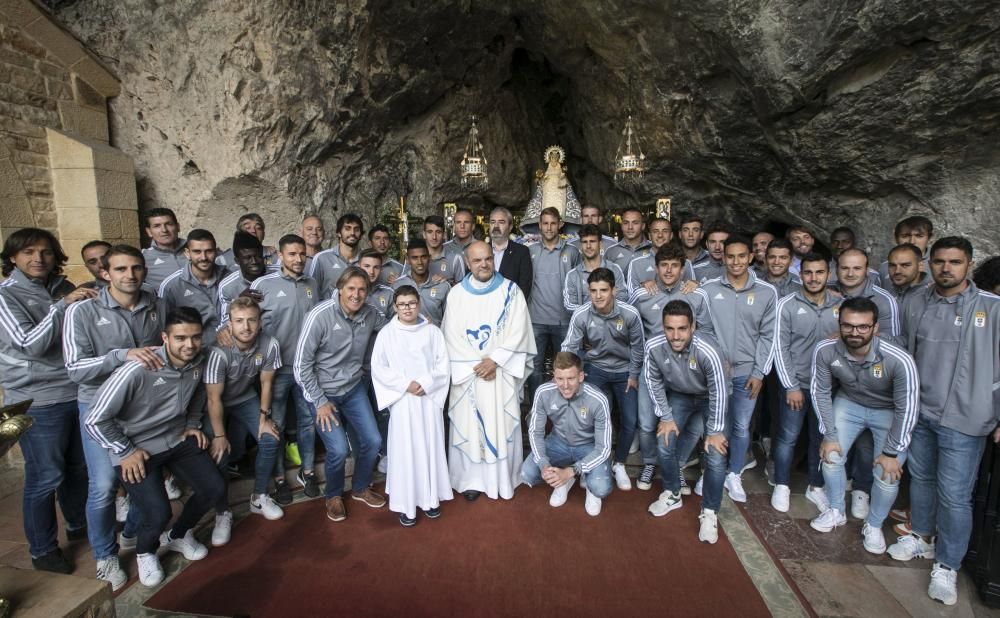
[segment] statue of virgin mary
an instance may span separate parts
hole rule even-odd
[[[539,233],[538,225],[541,211],[548,207],[555,207],[561,214],[564,223],[562,234],[575,234],[580,226],[581,206],[566,175],[563,164],[565,160],[565,152],[560,146],[551,146],[545,150],[544,156],[547,166],[544,171],[540,170],[536,172],[536,185],[534,193],[525,210],[521,224],[521,231],[527,235],[534,235]]]

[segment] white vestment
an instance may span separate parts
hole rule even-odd
[[[414,518],[418,507],[424,511],[439,507],[441,501],[453,498],[448,472],[445,448],[443,409],[448,392],[450,373],[447,350],[441,330],[422,317],[417,325],[403,325],[396,316],[377,335],[372,354],[371,375],[379,409],[390,409],[387,452],[388,464],[386,488],[390,510]],[[416,396],[406,391],[413,380],[425,390],[425,396]]]
[[[521,394],[524,382],[530,373],[536,352],[533,333],[525,299],[515,283],[496,274],[490,282],[482,283],[469,275],[450,292],[442,325],[451,366],[449,466],[452,487],[458,491],[474,490],[483,492],[492,498],[511,498],[518,484],[523,457],[520,417]],[[474,367],[488,356],[497,364],[496,379],[486,381],[475,376]]]

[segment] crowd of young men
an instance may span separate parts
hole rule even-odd
[[[745,502],[742,473],[757,464],[751,444],[754,433],[763,438],[773,509],[788,512],[796,447],[806,427],[807,497],[820,510],[810,526],[823,534],[847,523],[847,480],[851,480],[851,515],[863,520],[862,546],[898,560],[934,559],[928,595],[949,605],[957,602],[957,574],[969,543],[973,485],[988,436],[1000,441],[996,387],[1000,374],[1000,258],[988,259],[972,276],[973,248],[963,237],[932,239],[933,225],[926,217],[908,217],[895,226],[895,245],[877,270],[846,226],[832,232],[829,255],[820,254],[811,230],[793,225],[782,238],[765,231],[747,238],[690,214],[674,224],[627,207],[621,214],[621,241],[602,235],[602,211],[585,205],[581,230],[567,239],[558,210],[541,211],[538,240],[525,246],[510,237],[514,218],[502,207],[490,213],[488,242],[475,240],[473,213],[459,209],[449,242],[443,217],[428,216],[402,264],[390,258],[391,234],[380,224],[368,230],[355,213],[339,217],[330,249],[321,218],[307,215],[300,230],[265,247],[265,222],[253,213],[239,218],[230,250],[220,251],[212,233],[195,228],[183,239],[173,212],[155,208],[145,216],[149,248],[90,242],[80,255],[95,280],[75,287],[60,274],[67,257],[52,234],[32,227],[9,234],[3,247],[0,295],[0,380],[6,404],[30,399],[34,426],[20,441],[25,456],[24,529],[36,569],[70,572],[58,544],[55,503],[58,498],[69,539],[89,538],[100,578],[118,590],[127,580],[118,549],[135,547],[140,581],[152,587],[164,579],[157,552],[162,546],[198,561],[209,551],[191,532],[203,515],[215,511],[211,545],[225,545],[231,537],[228,477],[255,441],[251,512],[276,521],[294,496],[285,476],[286,459],[299,466],[297,481],[307,499],[321,495],[314,442],[322,441],[327,518],[345,521],[345,464],[354,455],[351,498],[375,509],[388,503],[370,484],[377,467],[386,472],[390,506],[404,526],[441,515],[440,502],[453,496],[511,498],[518,483],[550,485],[552,507],[562,506],[579,476],[587,513],[596,517],[610,492],[633,489],[626,462],[631,450],[642,453],[636,487],[649,491],[658,468],[663,490],[647,509],[656,518],[682,507],[689,490],[682,471],[702,443],[700,541],[716,543],[722,495]],[[897,542],[888,547],[882,532],[905,472],[909,472],[909,518]],[[192,491],[171,526],[172,476]],[[522,419],[532,448],[524,459],[521,445]],[[523,420],[519,405],[526,396],[532,409]],[[553,379],[546,382],[546,358],[552,358]]]

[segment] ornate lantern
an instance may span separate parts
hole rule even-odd
[[[626,189],[633,188],[640,184],[647,168],[644,154],[641,149],[638,133],[634,129],[631,115],[629,112],[625,127],[622,132],[622,138],[617,149],[614,161],[614,172],[615,184],[621,188]]]
[[[460,164],[460,169],[462,178],[461,182],[464,189],[483,190],[488,186],[487,162],[479,136],[477,125],[477,117],[473,115],[467,143],[463,157]]]

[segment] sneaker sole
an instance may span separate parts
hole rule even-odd
[[[311,498],[317,498],[320,494],[318,484],[313,495],[307,489],[307,485],[306,481],[300,472],[296,477],[296,481],[299,482],[302,487],[303,493],[306,497]]]
[[[875,555],[881,555],[886,553],[886,546],[884,545],[880,548],[872,548],[867,544],[863,543],[864,549],[868,552]]]
[[[384,500],[379,504],[373,504],[362,498],[358,497],[352,495],[352,499],[361,502],[366,505],[372,508],[380,508],[384,507],[386,503]]]
[[[328,519],[334,522],[338,522],[345,521],[347,517],[346,515],[338,516],[331,516],[328,512],[327,517]]]
[[[741,470],[741,473],[756,468],[758,464],[756,460],[754,459],[749,462],[745,463],[745,464]]]
[[[670,512],[682,508],[683,503],[679,501],[671,506],[665,511],[661,513],[655,513],[650,509],[646,509],[650,514],[655,517],[661,517],[666,516]]]
[[[784,508],[781,508],[781,506],[777,505],[772,501],[770,504],[771,504],[772,509],[778,512],[783,513],[787,513],[790,509],[790,504],[788,505],[784,505]]]
[[[810,522],[810,527],[815,530],[822,533],[826,533],[831,532],[838,527],[846,526],[846,522],[841,523],[839,522],[830,527],[819,527],[812,522]]]
[[[256,507],[250,506],[250,513],[257,514],[262,516],[266,519],[270,521],[274,521],[278,520],[282,518],[284,514],[283,512],[276,517],[270,517],[265,514],[262,509]]]
[[[815,506],[822,512],[823,512],[830,507],[827,503],[826,505],[822,504],[808,494],[805,495],[806,499]]]
[[[890,551],[887,551],[888,555],[893,559],[898,561],[907,562],[914,559],[934,559],[936,556],[936,552],[932,551],[900,558],[895,555]]]
[[[636,488],[643,491],[647,491],[651,489],[652,487],[652,482],[647,483],[640,481],[639,480],[636,484]]]

